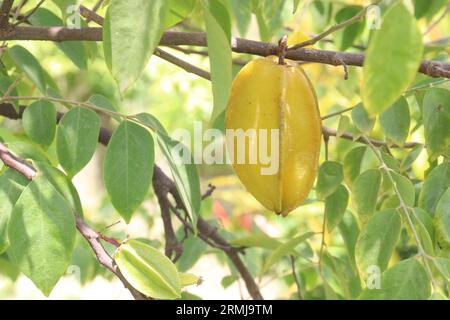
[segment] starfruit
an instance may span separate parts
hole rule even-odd
[[[150,297],[158,299],[175,299],[181,297],[181,285],[180,276],[176,267],[169,258],[154,248],[147,244],[137,240],[129,240],[122,243],[116,250],[114,254],[114,259],[119,269],[127,281],[135,288],[142,293]]]
[[[278,57],[271,56],[251,61],[241,69],[233,82],[226,112],[225,123],[228,150],[233,167],[239,178],[249,192],[266,208],[284,216],[300,205],[307,197],[313,185],[317,171],[321,140],[321,120],[314,88],[302,68],[292,61],[287,60],[282,64],[278,64]],[[239,142],[238,131],[246,133],[245,145]],[[266,160],[278,161],[278,166]],[[265,147],[262,139],[266,140]],[[267,151],[265,157],[263,151]]]

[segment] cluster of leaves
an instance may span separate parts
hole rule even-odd
[[[314,232],[290,235],[289,239],[275,239],[260,232],[242,237],[223,232],[233,245],[248,247],[245,259],[254,276],[267,276],[276,271],[288,255],[301,262],[298,274],[304,286],[300,289],[306,298],[359,298],[377,299],[446,297],[450,278],[449,240],[450,236],[450,171],[448,159],[450,151],[450,91],[446,88],[432,88],[432,84],[443,83],[444,79],[430,80],[416,75],[420,60],[427,54],[432,58],[443,58],[441,49],[425,48],[416,19],[431,19],[446,3],[442,1],[415,1],[414,16],[400,1],[385,7],[381,28],[364,37],[364,20],[340,30],[333,35],[334,47],[340,50],[347,50],[357,41],[367,41],[368,46],[361,90],[362,101],[352,109],[351,116],[341,115],[337,124],[338,137],[348,131],[368,145],[349,145],[344,155],[337,153],[321,164],[312,200],[324,202],[325,231],[341,237],[346,252],[329,247],[318,249],[310,245]],[[172,149],[180,143],[171,139],[159,120],[150,114],[125,115],[105,97],[95,94],[85,102],[75,102],[62,98],[57,84],[34,56],[22,45],[13,45],[2,57],[5,66],[0,77],[0,93],[20,111],[19,102],[33,102],[24,109],[22,122],[25,135],[19,142],[10,131],[3,138],[14,153],[31,160],[39,175],[30,182],[12,169],[3,168],[0,179],[0,271],[15,276],[15,268],[29,277],[44,294],[48,295],[74,258],[80,254],[74,216],[84,214],[79,197],[71,179],[85,167],[95,152],[101,124],[100,113],[118,122],[107,148],[103,166],[104,183],[112,204],[127,223],[148,196],[152,179],[155,154],[154,138],[168,163],[193,228],[202,209],[198,172],[195,165],[181,165],[173,159]],[[301,6],[301,1],[237,0],[190,1],[162,0],[116,1],[108,1],[103,32],[105,62],[123,95],[141,75],[164,31],[187,17],[201,15],[206,30],[214,103],[212,123],[221,126],[233,75],[231,48],[231,27],[235,24],[241,36],[247,33],[251,20],[255,16],[262,40],[268,41],[282,34],[286,19]],[[122,273],[137,290],[156,298],[179,298],[183,286],[198,282],[198,278],[186,273],[205,252],[207,246],[191,234],[184,242],[185,252],[176,265],[145,241],[129,240],[116,249],[114,257]],[[358,5],[339,5],[326,1],[313,1],[312,8],[319,32],[331,23],[344,21],[363,9]],[[86,69],[96,49],[83,42],[64,42],[55,44],[79,69]],[[61,15],[45,8],[38,8],[28,20],[35,26],[64,26],[67,6],[75,2],[70,0],[53,0],[61,9]],[[412,168],[414,161],[427,153],[429,165],[424,181]],[[423,127],[425,141],[410,150],[406,148],[405,140]],[[238,273],[231,266],[232,274],[221,281],[225,287],[237,280]],[[381,149],[367,137],[376,134],[386,141]],[[295,280],[290,271],[285,278],[290,286]],[[43,97],[29,97],[37,90]],[[382,129],[381,134],[374,129],[377,123]],[[375,281],[375,289],[369,289],[371,280]],[[261,265],[256,267],[254,261],[263,259]],[[68,110],[61,118],[57,111]],[[20,81],[24,74],[28,80]],[[318,256],[319,264],[312,260]]]

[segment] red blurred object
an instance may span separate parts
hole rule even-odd
[[[229,215],[226,209],[219,200],[214,200],[212,206],[213,215],[219,219],[224,228],[228,228],[231,224],[231,220]]]

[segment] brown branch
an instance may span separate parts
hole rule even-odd
[[[100,264],[115,274],[127,289],[128,289],[135,299],[146,299],[146,297],[130,285],[120,272],[112,257],[107,252],[103,247],[99,240],[100,238],[99,233],[94,230],[85,223],[80,216],[76,215],[75,217],[76,221],[76,226],[78,230],[89,243],[97,258]],[[12,154],[5,144],[0,143],[0,158],[6,166],[18,172],[24,176],[29,180],[31,180],[36,176],[37,170],[30,165],[26,163],[26,161]]]
[[[175,256],[173,259],[174,263],[180,258],[183,252],[183,247],[182,243],[178,240],[175,234],[170,214],[170,202],[168,196],[169,191],[166,185],[162,183],[160,179],[158,179],[158,175],[153,175],[153,188],[157,197],[159,205],[161,209],[161,214],[163,222],[165,238],[165,254],[168,258],[172,258],[173,253],[175,252]]]
[[[1,32],[7,32],[10,26],[9,23],[9,16],[14,0],[3,0],[2,4],[0,8],[0,28]]]
[[[5,34],[0,34],[0,40],[27,40],[58,41],[102,41],[102,28],[87,28],[73,29],[62,27],[18,27]],[[287,51],[286,59],[313,62],[332,65],[362,66],[364,61],[364,54],[360,53],[340,52],[306,48]],[[206,34],[202,32],[188,32],[166,31],[161,38],[160,45],[165,46],[174,46],[185,45],[207,47]],[[244,53],[261,56],[276,55],[277,51],[277,45],[272,43],[263,42],[238,38],[232,38],[232,51],[239,53]],[[434,77],[441,77],[450,78],[450,63],[437,61],[423,60],[420,65],[419,72]]]
[[[249,293],[253,299],[259,300],[263,299],[258,286],[247,268],[239,257],[239,249],[231,246],[226,239],[219,234],[216,228],[204,220],[203,218],[199,217],[197,225],[198,233],[212,241],[207,243],[212,246],[221,249],[228,257],[232,262],[240,274],[245,283]],[[168,177],[165,174],[159,167],[155,166],[154,171],[154,179],[157,179],[162,184],[166,186],[176,201],[177,207],[185,211],[186,210],[177,190],[174,182]],[[174,212],[176,215],[192,233],[193,231],[189,223],[178,214]]]

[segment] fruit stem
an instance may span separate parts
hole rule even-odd
[[[278,43],[278,58],[279,56],[278,64],[281,65],[285,65],[285,57],[287,49],[287,35],[285,35],[281,37]]]

